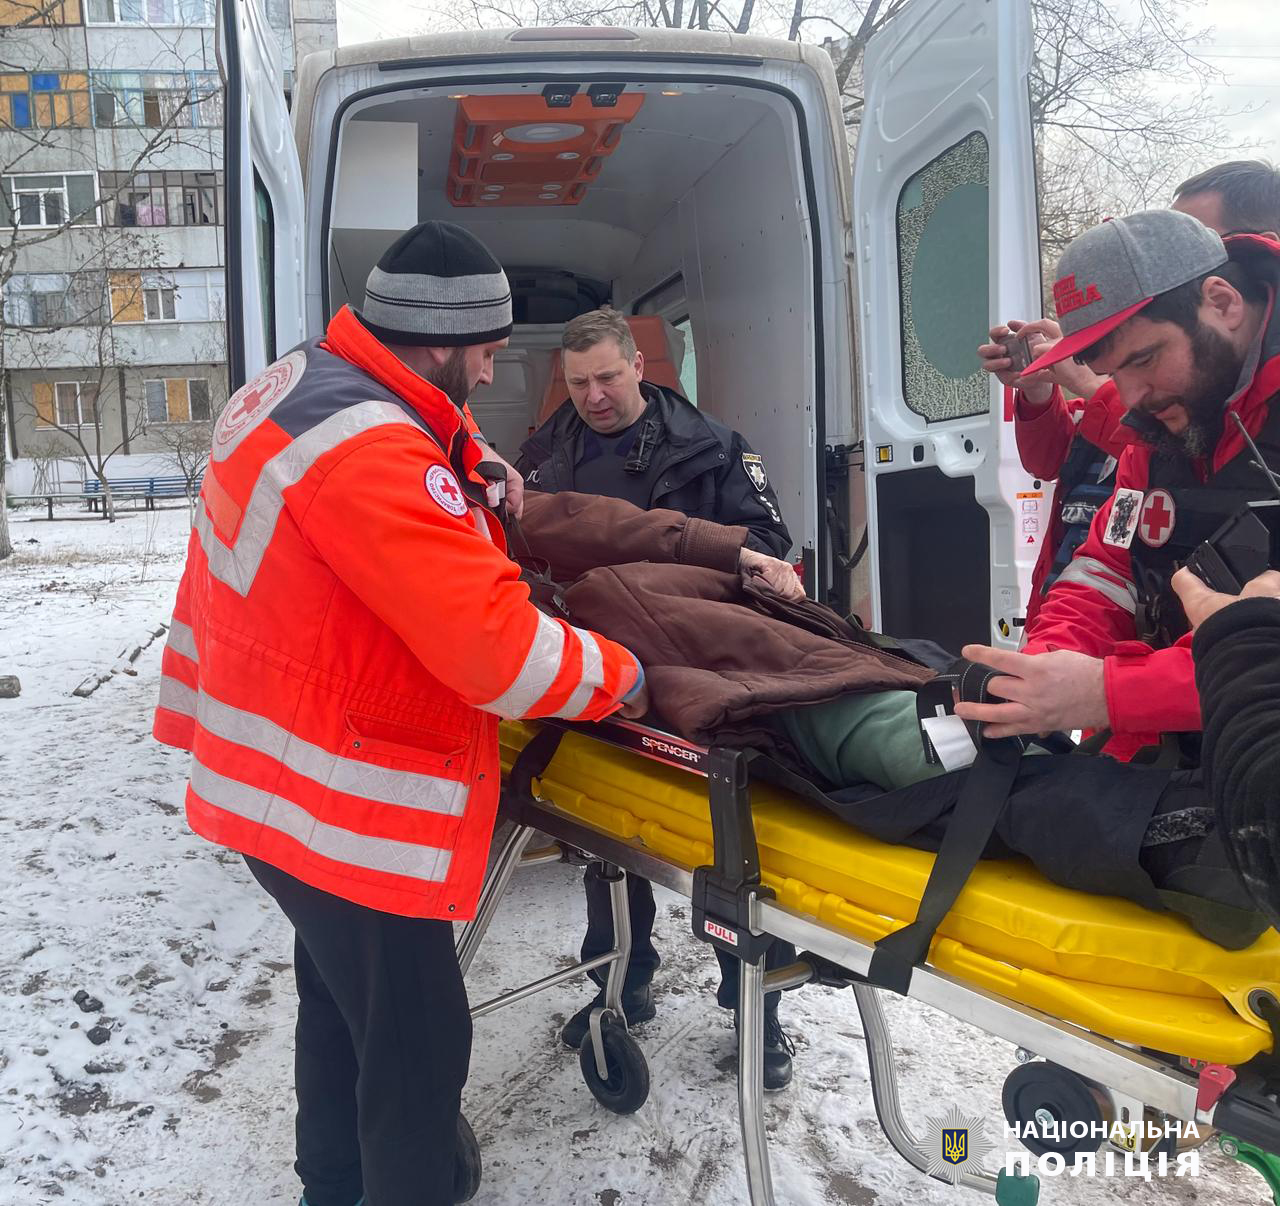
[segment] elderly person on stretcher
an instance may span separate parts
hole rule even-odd
[[[672,511],[643,511],[624,501],[567,493],[525,495],[522,521],[510,542],[540,605],[627,645],[644,665],[650,720],[701,744],[718,743],[759,749],[817,786],[829,807],[854,827],[885,841],[935,848],[954,808],[966,771],[949,772],[927,759],[916,708],[916,690],[935,674],[912,657],[805,597],[791,566],[745,547],[746,528],[721,526]],[[1151,908],[1176,911],[1208,938],[1234,950],[1252,943],[1268,926],[1230,868],[1199,773],[1117,763],[1110,759],[1039,752],[1023,760],[987,853],[991,857],[1025,856],[1049,879],[1070,888],[1125,897]]]

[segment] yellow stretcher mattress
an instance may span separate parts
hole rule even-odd
[[[1023,861],[993,861],[980,863],[941,926],[931,949],[930,964],[965,981],[1114,1039],[1179,1056],[1236,1065],[1271,1047],[1270,1031],[1246,1003],[1255,989],[1280,995],[1280,934],[1270,929],[1246,951],[1229,952],[1202,938],[1180,919],[1116,898],[1089,895],[1053,885]],[[913,919],[934,856],[862,835],[821,808],[767,784],[752,784],[751,794],[763,878],[782,904],[869,943]],[[690,869],[714,861],[705,780],[571,732],[566,734],[537,791],[567,813],[618,838],[639,840],[660,857]],[[510,722],[502,726],[502,755],[506,768],[537,729]]]

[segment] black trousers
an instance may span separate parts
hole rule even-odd
[[[651,882],[629,873],[627,879],[628,908],[632,933],[631,954],[622,991],[629,994],[650,983],[661,960],[651,940],[656,909]],[[609,883],[601,877],[599,863],[589,863],[584,876],[588,924],[581,950],[581,957],[584,961],[604,954],[613,947],[614,937]],[[717,1001],[723,1008],[736,1008],[738,1000],[740,960],[715,948],[715,952],[721,968],[721,983],[717,991]],[[771,969],[795,962],[796,950],[790,943],[775,940],[766,953],[766,968]],[[781,993],[766,994],[766,1010],[776,1011]],[[598,969],[588,974],[602,987],[605,981],[607,969]]]
[[[308,1206],[354,1206],[364,1193],[368,1206],[453,1206],[457,1117],[470,1058],[471,1022],[450,922],[408,918],[363,907],[309,886],[266,863],[246,857],[250,871],[286,914],[295,929],[295,970],[299,1000],[295,1056],[297,1170]]]

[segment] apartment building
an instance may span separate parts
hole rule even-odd
[[[0,0],[0,277],[3,287],[3,394],[12,492],[30,488],[31,463],[66,457],[57,474],[63,487],[85,457],[113,453],[109,474],[137,472],[163,456],[183,427],[207,423],[225,399],[223,102],[215,54],[215,0]],[[262,5],[281,44],[285,91],[289,90],[295,57],[336,44],[335,0],[268,0]]]

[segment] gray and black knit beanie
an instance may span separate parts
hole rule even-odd
[[[460,346],[489,343],[509,336],[513,324],[511,292],[508,281],[499,263],[481,242],[461,226],[441,221],[428,221],[409,229],[386,250],[368,277],[364,308],[355,312],[365,327],[386,344],[425,346]]]

